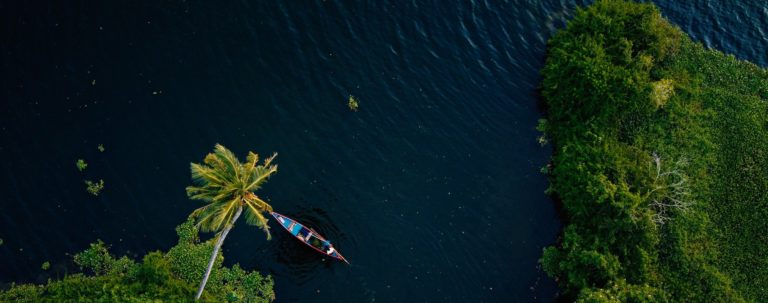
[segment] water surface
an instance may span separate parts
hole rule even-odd
[[[274,275],[278,302],[489,302],[552,301],[558,289],[536,264],[542,248],[553,243],[561,227],[551,200],[543,195],[547,180],[539,172],[551,153],[536,142],[535,124],[541,115],[536,92],[547,39],[583,1],[461,1],[449,5],[442,1],[378,1],[370,4],[347,1],[285,1],[201,2],[197,1],[65,3],[0,2],[3,17],[0,116],[0,234],[0,281],[43,281],[72,270],[70,256],[98,238],[112,245],[112,252],[134,256],[175,245],[174,229],[198,204],[185,198],[184,187],[190,184],[189,162],[200,162],[218,141],[242,156],[250,149],[265,155],[277,151],[280,170],[258,194],[270,200],[276,210],[314,227],[334,242],[352,266],[324,259],[273,224],[274,240],[266,241],[260,231],[240,221],[224,245],[225,261]],[[705,0],[682,4],[660,3],[663,13],[704,44],[766,65],[766,9],[755,4],[721,5]],[[104,179],[107,187],[98,199],[86,194],[82,179]],[[360,99],[360,112],[350,112],[345,104],[350,93]],[[80,174],[73,163],[83,157],[90,167]],[[50,273],[39,270],[43,261],[53,262]]]

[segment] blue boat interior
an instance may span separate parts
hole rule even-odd
[[[293,235],[299,237],[302,241],[335,258],[339,258],[341,256],[335,250],[331,250],[332,245],[331,245],[330,241],[322,240],[314,234],[307,239],[311,232],[311,230],[305,227],[301,224],[291,219],[281,215],[277,214],[273,214],[284,227]]]
[[[276,216],[278,215],[274,216],[277,218],[281,225],[282,225],[287,228],[288,227],[289,227],[292,222],[293,224],[293,220],[287,218],[282,216]]]
[[[305,228],[299,224],[295,224],[291,230],[291,234],[295,236],[297,235],[301,235],[302,237],[306,237],[306,236],[309,231]]]

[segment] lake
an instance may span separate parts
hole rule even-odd
[[[297,241],[272,222],[273,240],[267,241],[261,231],[240,221],[222,246],[227,262],[273,275],[278,302],[492,302],[553,301],[558,289],[537,264],[542,248],[555,242],[561,226],[554,204],[544,193],[548,183],[540,170],[550,158],[550,147],[538,145],[535,125],[543,115],[537,91],[548,39],[585,1],[530,1],[376,1],[369,3],[349,1],[202,1],[0,2],[3,24],[0,34],[2,88],[0,98],[0,230],[0,282],[40,282],[74,271],[70,256],[97,239],[107,242],[115,254],[139,257],[148,251],[169,249],[176,241],[174,229],[200,203],[187,199],[184,188],[191,184],[189,162],[200,162],[216,143],[222,143],[243,158],[250,149],[265,156],[278,151],[279,171],[257,194],[269,200],[275,210],[304,222],[332,240],[350,262],[350,266],[323,257]],[[658,2],[663,14],[704,44],[766,67],[768,9],[757,0],[722,4],[718,1]],[[83,179],[104,180],[105,190],[97,198],[86,193]],[[359,112],[346,108],[349,95],[359,98]],[[82,157],[90,166],[79,173],[74,162]],[[40,270],[43,261],[51,261],[51,271]]]

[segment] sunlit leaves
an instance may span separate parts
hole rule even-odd
[[[272,211],[271,206],[253,194],[271,175],[277,172],[277,165],[272,163],[277,153],[266,159],[262,164],[258,164],[259,156],[252,152],[248,153],[245,163],[241,163],[235,155],[229,149],[217,143],[213,151],[205,157],[202,164],[191,163],[190,167],[192,178],[195,184],[186,188],[187,195],[194,200],[202,200],[208,204],[196,210],[191,215],[197,219],[197,226],[203,231],[209,232],[220,231],[229,224],[234,215],[240,207],[244,208],[247,224],[255,225],[268,233],[267,219],[260,213]]]

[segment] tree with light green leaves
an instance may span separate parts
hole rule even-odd
[[[259,164],[259,158],[257,154],[249,152],[245,163],[241,163],[235,155],[228,149],[220,144],[216,144],[214,151],[206,156],[202,164],[191,163],[191,173],[195,186],[187,186],[186,191],[190,199],[203,201],[207,204],[195,210],[191,215],[196,221],[197,228],[204,232],[218,232],[216,242],[211,257],[195,298],[199,299],[204,289],[221,246],[224,240],[236,221],[244,210],[247,223],[258,227],[266,233],[267,239],[271,238],[267,221],[262,212],[272,212],[272,206],[254,194],[271,175],[277,172],[277,165],[271,163],[277,155],[276,153]]]

